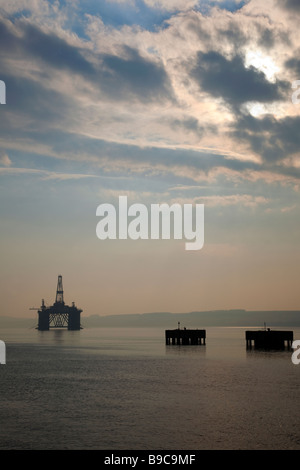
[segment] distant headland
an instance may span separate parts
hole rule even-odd
[[[186,327],[199,328],[213,326],[227,326],[254,327],[261,326],[265,323],[271,327],[281,327],[300,326],[300,311],[251,311],[239,309],[233,310],[223,310],[201,311],[185,312],[181,313],[161,312],[134,314],[102,315],[97,314],[88,316],[82,316],[82,323],[85,328],[94,327],[151,327],[172,328],[179,322]],[[4,316],[0,316],[0,328],[25,327],[29,328],[36,325],[36,318],[21,318]]]

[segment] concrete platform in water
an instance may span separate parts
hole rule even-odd
[[[165,330],[165,335],[166,345],[205,345],[206,339],[206,330],[190,329],[183,328],[181,330],[179,326],[177,329],[171,330]]]
[[[263,349],[268,350],[277,349],[289,349],[292,347],[293,337],[293,331],[286,331],[272,330],[268,329],[253,331],[250,330],[245,332],[246,341],[246,345],[247,349],[252,349],[253,346],[256,349]]]

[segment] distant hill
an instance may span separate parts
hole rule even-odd
[[[227,310],[205,311],[199,311],[184,313],[158,312],[152,313],[110,315],[104,316],[96,315],[86,316],[82,315],[81,322],[83,327],[159,327],[169,329],[177,328],[179,321],[181,327],[194,328],[199,328],[211,326],[226,326],[263,327],[265,322],[268,327],[300,327],[300,311],[248,311],[242,310]],[[21,327],[34,328],[37,324],[37,318],[15,318],[4,316],[0,316],[0,328],[6,328]]]
[[[87,317],[82,316],[82,325],[88,327],[148,327],[177,328],[179,321],[181,327],[198,328],[209,326],[263,326],[265,322],[268,327],[277,326],[285,327],[294,326],[300,326],[300,311],[257,311],[235,310],[220,310],[216,311],[209,311],[182,313],[159,312],[155,313],[131,314],[102,316],[94,315]]]
[[[14,328],[12,327],[21,328],[23,327],[28,328],[34,328],[37,324],[37,318],[21,318],[5,316],[0,316],[0,329],[3,328]]]

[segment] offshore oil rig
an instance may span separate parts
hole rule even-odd
[[[69,330],[78,330],[82,329],[80,319],[80,315],[82,310],[77,308],[74,302],[72,302],[72,306],[65,305],[64,301],[63,292],[62,276],[59,274],[57,284],[56,299],[54,304],[49,307],[45,306],[44,299],[42,300],[42,304],[39,309],[35,308],[31,308],[30,310],[38,310],[38,325],[36,329],[43,331],[49,330],[51,328],[66,328]]]

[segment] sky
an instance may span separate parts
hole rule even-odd
[[[293,83],[300,79],[299,2],[295,0],[204,1],[200,0],[52,0],[0,0],[0,78],[6,85],[6,103],[0,105],[0,199],[1,260],[0,273],[1,315],[24,317],[36,315],[28,308],[54,303],[58,275],[62,275],[66,304],[74,301],[86,316],[167,311],[178,312],[225,309],[272,310],[298,310],[300,306],[300,218],[300,104],[293,99]],[[103,203],[117,205],[120,195],[126,195],[129,204],[205,204],[205,243],[200,251],[185,251],[183,240],[99,240],[96,235],[96,208]]]

